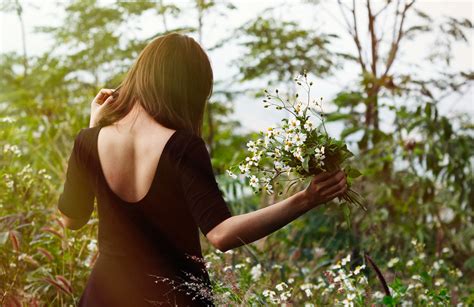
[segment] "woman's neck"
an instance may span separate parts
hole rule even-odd
[[[130,112],[124,117],[113,124],[117,129],[117,130],[124,131],[131,133],[150,129],[152,127],[163,126],[157,122],[154,118],[149,115],[139,102],[136,102]]]

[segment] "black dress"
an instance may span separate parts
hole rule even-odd
[[[168,140],[161,154],[150,189],[144,198],[137,202],[131,203],[123,200],[111,190],[105,179],[98,157],[97,137],[101,128],[97,127],[83,128],[76,136],[72,153],[69,159],[64,188],[59,198],[58,205],[61,212],[67,216],[78,219],[88,219],[93,211],[95,197],[97,201],[99,221],[98,247],[99,253],[78,306],[213,306],[209,276],[202,257],[199,235],[199,229],[205,235],[215,226],[232,215],[215,180],[208,151],[202,138],[186,130],[176,130]]]

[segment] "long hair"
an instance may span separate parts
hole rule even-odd
[[[171,129],[185,129],[201,136],[202,126],[205,106],[212,92],[213,82],[213,74],[209,58],[199,44],[191,37],[177,33],[171,33],[154,39],[142,50],[123,80],[117,88],[118,94],[115,100],[108,104],[101,110],[96,125],[101,126],[107,126],[121,119],[131,111],[135,103],[140,103],[147,113],[159,123]]]

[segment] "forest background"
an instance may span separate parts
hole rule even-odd
[[[58,220],[57,203],[74,137],[89,121],[90,102],[101,88],[114,88],[147,42],[164,33],[178,31],[193,36],[209,53],[215,74],[214,92],[206,109],[203,135],[209,150],[217,179],[233,214],[240,214],[271,204],[303,187],[295,186],[283,195],[253,194],[244,178],[233,179],[226,175],[226,169],[247,154],[246,143],[267,127],[279,121],[281,114],[262,107],[263,90],[279,90],[293,97],[298,87],[292,79],[305,69],[314,83],[315,98],[323,97],[329,134],[346,141],[355,155],[353,162],[363,173],[353,185],[365,197],[368,212],[354,210],[350,226],[334,202],[312,211],[264,239],[225,253],[216,250],[203,239],[203,245],[218,304],[260,305],[289,303],[313,305],[332,304],[439,304],[443,305],[474,304],[474,234],[473,219],[474,197],[474,172],[473,13],[473,1],[350,0],[290,1],[212,1],[208,0],[127,2],[123,1],[37,1],[3,0],[0,5],[1,30],[0,127],[0,300],[6,307],[37,304],[68,305],[76,303],[97,254],[97,219],[95,214],[87,226],[77,232],[65,229]],[[380,269],[382,277],[376,275],[374,265]]]

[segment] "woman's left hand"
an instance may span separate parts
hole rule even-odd
[[[91,114],[89,127],[92,127],[96,125],[95,121],[99,114],[101,109],[106,105],[111,102],[114,98],[112,95],[114,89],[101,89],[91,103]]]

